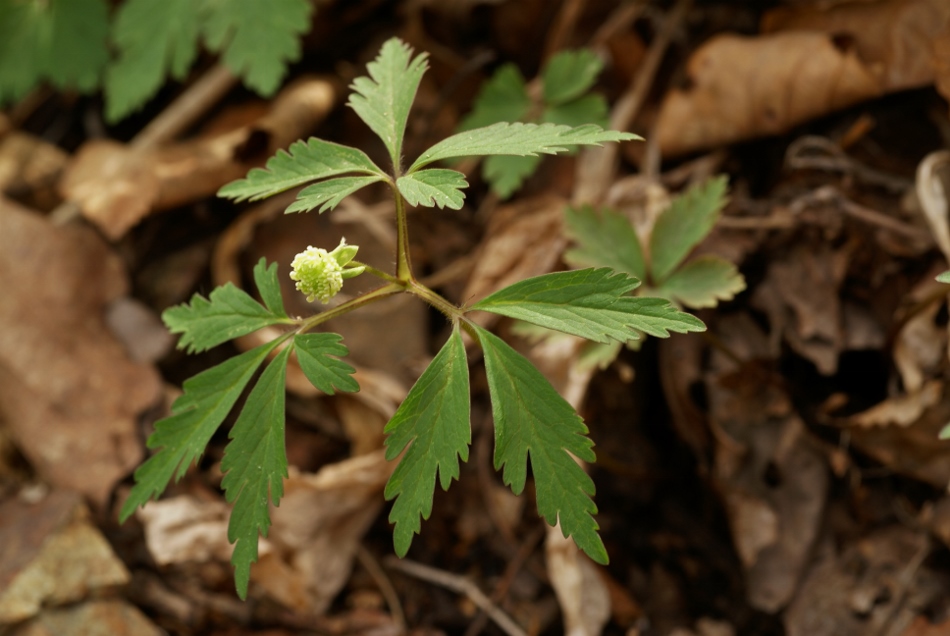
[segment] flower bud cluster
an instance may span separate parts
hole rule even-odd
[[[292,269],[290,276],[296,283],[296,289],[307,295],[308,303],[318,299],[325,304],[342,289],[343,280],[357,276],[365,271],[365,266],[346,267],[355,257],[359,246],[347,245],[344,237],[338,247],[328,253],[325,249],[308,246],[306,250],[296,255],[291,265]]]

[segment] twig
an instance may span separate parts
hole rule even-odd
[[[657,70],[676,32],[692,4],[692,0],[678,0],[650,47],[641,64],[636,78],[614,105],[610,119],[610,128],[616,130],[627,130],[639,112],[654,81]],[[601,147],[590,149],[583,152],[577,167],[577,186],[572,200],[575,205],[590,203],[595,204],[601,201],[614,178],[619,150],[619,144],[607,144]]]
[[[883,622],[877,632],[879,636],[889,633],[891,627],[905,602],[910,587],[919,569],[930,554],[932,549],[931,541],[928,535],[925,540],[924,544],[920,547],[901,572],[897,580],[896,596],[893,607],[888,617]]]
[[[363,568],[367,571],[378,587],[390,610],[393,620],[402,635],[408,632],[404,612],[398,595],[389,577],[374,556],[361,544],[357,549],[356,556]]]
[[[514,557],[509,561],[502,575],[491,596],[491,600],[496,603],[500,603],[507,594],[515,577],[545,535],[544,526],[540,526],[523,541]],[[465,632],[463,636],[475,636],[483,630],[488,619],[488,615],[480,611]]]
[[[586,5],[587,0],[563,0],[561,7],[548,33],[543,54],[543,60],[547,60],[565,46],[573,32],[573,28]]]
[[[469,579],[405,559],[400,559],[389,557],[384,560],[385,565],[414,577],[440,586],[458,593],[463,594],[473,603],[483,611],[509,636],[527,636],[527,632],[518,625],[474,584]]]

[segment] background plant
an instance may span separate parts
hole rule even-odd
[[[466,307],[458,307],[416,280],[410,264],[406,204],[461,209],[466,179],[458,171],[426,167],[441,160],[470,156],[556,154],[572,146],[633,139],[635,135],[588,126],[501,123],[460,133],[435,144],[404,169],[401,146],[410,108],[427,63],[425,53],[414,57],[410,48],[396,38],[386,42],[365,76],[355,79],[349,105],[383,142],[392,163],[392,172],[381,169],[361,150],[314,138],[294,144],[242,179],[223,187],[218,195],[239,201],[260,199],[307,183],[286,212],[332,210],[342,199],[368,185],[381,182],[391,187],[396,203],[397,248],[395,273],[389,274],[353,260],[352,246],[341,260],[382,279],[380,288],[304,319],[287,316],[280,296],[276,264],[258,263],[253,272],[261,303],[231,284],[216,289],[206,298],[196,294],[190,303],[165,310],[163,318],[170,331],[181,334],[178,347],[199,352],[267,326],[285,325],[285,334],[186,380],[183,395],[172,405],[172,415],[158,422],[147,446],[159,450],[135,471],[136,483],[120,513],[123,520],[181,476],[201,454],[260,366],[269,359],[233,426],[222,464],[225,498],[234,504],[228,536],[235,546],[232,558],[239,595],[246,597],[251,563],[257,559],[258,534],[268,535],[270,503],[279,504],[288,467],[284,443],[284,396],[286,365],[293,355],[312,384],[325,393],[359,390],[351,367],[339,359],[348,353],[338,334],[311,331],[329,320],[393,294],[411,293],[441,311],[452,324],[452,333],[386,426],[388,460],[402,456],[385,489],[386,499],[395,499],[391,513],[396,553],[404,555],[431,511],[436,477],[444,490],[460,475],[459,460],[467,460],[471,438],[468,363],[461,333],[464,329],[483,350],[495,427],[494,464],[516,495],[524,491],[530,457],[539,513],[597,561],[605,564],[608,555],[596,530],[593,481],[573,459],[596,460],[582,419],[525,357],[468,318],[470,311],[487,311],[600,342],[627,342],[641,332],[657,336],[705,329],[701,322],[663,299],[631,297],[638,280],[605,267],[553,273],[519,282]]]
[[[107,0],[0,0],[0,104],[19,99],[44,80],[58,88],[88,92],[104,89],[106,119],[114,123],[138,109],[154,96],[169,76],[182,81],[196,60],[201,46],[218,55],[247,87],[266,97],[275,93],[285,75],[287,64],[300,58],[300,37],[309,30],[312,7],[310,0],[125,0],[111,16]]]
[[[556,54],[546,63],[538,79],[529,85],[516,65],[507,63],[499,67],[491,78],[483,85],[475,99],[472,112],[460,122],[459,131],[465,131],[501,122],[536,122],[575,126],[590,124],[606,127],[608,119],[608,105],[603,95],[589,92],[603,67],[603,61],[589,48],[574,51],[563,51]],[[503,199],[510,197],[537,170],[541,156],[494,155],[485,159],[482,165],[483,178],[489,183],[493,192]]]

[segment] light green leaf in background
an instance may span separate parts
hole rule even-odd
[[[509,198],[513,193],[521,187],[525,180],[534,173],[541,161],[541,156],[490,155],[485,159],[482,168],[483,177],[490,183],[492,191],[502,200]]]
[[[295,201],[286,208],[285,213],[308,212],[317,208],[319,213],[334,209],[347,197],[367,186],[385,180],[380,175],[366,176],[336,177],[310,185],[299,192]]]
[[[172,478],[181,479],[190,465],[202,455],[211,438],[231,410],[254,373],[267,356],[281,341],[275,340],[239,355],[196,375],[185,381],[182,395],[176,399],[171,408],[172,415],[156,422],[154,433],[148,438],[148,448],[159,450],[135,470],[135,484],[120,512],[120,520],[125,521],[135,510],[163,492]]]
[[[660,215],[655,224],[650,239],[651,273],[654,284],[660,285],[686,257],[693,248],[707,236],[718,220],[727,200],[726,195],[728,181],[726,176],[722,175],[707,180],[673,199],[669,208]]]
[[[496,470],[502,470],[503,480],[515,494],[520,494],[525,488],[529,458],[534,478],[538,513],[552,526],[559,522],[564,536],[573,538],[578,547],[598,563],[606,564],[608,560],[606,550],[597,532],[598,526],[593,516],[598,511],[592,499],[595,491],[593,481],[570,455],[591,463],[596,459],[582,419],[529,361],[496,336],[476,325],[476,331],[484,353],[495,429],[494,463]]]
[[[588,205],[580,208],[568,207],[565,212],[565,225],[566,235],[578,245],[567,250],[564,255],[565,262],[575,267],[608,267],[619,272],[625,273],[641,281],[646,278],[646,267],[639,239],[630,222],[624,215],[609,209],[596,210]]]
[[[221,484],[227,501],[234,504],[228,527],[228,540],[235,544],[231,561],[235,568],[235,582],[240,599],[245,599],[247,595],[251,563],[258,560],[258,535],[267,536],[270,525],[269,508],[270,501],[277,507],[283,494],[283,479],[288,476],[285,437],[285,385],[287,361],[293,347],[288,345],[267,366],[250,394],[237,420],[229,434],[231,441],[226,447],[221,466],[224,477]]]
[[[98,86],[108,59],[107,43],[109,27],[108,4],[102,0],[48,0],[43,2],[19,0],[0,0],[0,103],[22,98],[39,81],[46,79],[59,88],[89,91]]]
[[[483,84],[477,97],[474,102],[472,111],[461,122],[459,126],[460,131],[484,127],[500,122],[512,122],[519,121],[526,117],[531,107],[531,101],[528,95],[524,77],[514,64],[508,63],[499,67],[492,77]]]
[[[936,277],[936,281],[943,283],[950,283],[950,270],[942,273]]]
[[[612,340],[623,342],[637,338],[636,329],[659,337],[668,337],[668,330],[683,332],[706,330],[704,324],[693,316],[679,311],[663,299],[635,298],[625,295],[639,285],[636,280],[607,268],[552,273],[524,280],[500,290],[471,306],[471,310],[488,311],[602,343]]]
[[[113,29],[113,39],[118,52],[118,60],[109,67],[105,80],[106,120],[115,122],[137,110],[156,94],[168,75],[177,80],[183,80],[197,56],[202,3],[194,0],[128,0],[118,8]]]
[[[428,519],[431,513],[437,472],[444,491],[460,473],[459,458],[467,462],[471,436],[468,364],[460,333],[457,325],[449,339],[417,381],[386,427],[386,459],[393,460],[405,452],[385,488],[386,500],[396,498],[389,519],[395,525],[394,536],[395,551],[400,557],[406,554],[414,535],[421,531],[421,519]]]
[[[463,174],[455,170],[443,169],[428,169],[419,171],[400,177],[397,181],[397,187],[410,205],[415,206],[435,207],[436,205],[440,208],[447,207],[457,210],[461,208],[464,201],[463,189],[469,186]]]
[[[542,114],[541,121],[547,123],[552,123],[560,125],[577,126],[592,124],[605,128],[609,125],[609,107],[604,97],[596,94],[590,94],[563,104],[546,108]]]
[[[313,333],[295,336],[295,349],[298,361],[305,375],[314,386],[327,395],[334,395],[336,390],[344,392],[355,392],[359,390],[359,386],[353,376],[355,369],[339,359],[349,354],[347,347],[342,344],[342,336],[334,333]]]
[[[311,137],[307,142],[301,141],[293,142],[288,151],[280,150],[267,161],[266,168],[251,169],[246,178],[234,181],[222,187],[217,193],[219,197],[234,199],[236,201],[259,200],[315,180],[351,173],[385,177],[383,173],[364,152],[354,148]]]
[[[208,49],[222,53],[222,59],[229,69],[241,78],[245,85],[265,97],[273,95],[280,86],[287,71],[288,63],[298,61],[301,53],[300,37],[310,30],[313,4],[306,0],[204,0],[206,17],[203,30]]]
[[[558,105],[578,98],[591,88],[603,67],[603,62],[591,49],[580,49],[575,51],[562,51],[553,56],[543,69],[542,78],[544,101],[550,105]]]
[[[510,155],[525,156],[539,154],[554,154],[567,151],[570,146],[583,145],[599,145],[604,142],[640,139],[632,133],[604,130],[593,124],[574,128],[552,124],[500,123],[456,134],[447,138],[428,149],[410,166],[409,173],[435,161],[457,157],[495,155]]]
[[[708,255],[693,259],[672,273],[656,291],[661,295],[668,297],[681,304],[693,308],[702,308],[715,307],[721,301],[731,300],[734,296],[745,289],[745,280],[734,264],[715,256]]]
[[[348,103],[365,123],[380,137],[387,149],[395,169],[399,169],[403,138],[410,110],[422,77],[428,67],[426,52],[412,58],[413,49],[397,38],[391,38],[385,42],[375,60],[366,66],[370,77],[357,77],[350,87],[356,92],[351,94]]]

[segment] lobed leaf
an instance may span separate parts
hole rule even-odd
[[[593,124],[606,128],[609,124],[609,108],[606,100],[602,95],[590,94],[565,103],[547,107],[542,113],[541,121],[560,125],[577,126],[588,124]]]
[[[551,105],[559,105],[575,99],[581,96],[592,87],[603,67],[603,61],[591,49],[580,49],[575,51],[562,51],[553,56],[544,69],[542,75],[542,82],[544,101]]]
[[[255,268],[254,275],[259,286],[263,280],[262,294],[268,306],[263,306],[248,294],[230,282],[213,290],[208,300],[196,293],[190,303],[169,308],[163,312],[162,319],[171,333],[181,333],[177,348],[186,348],[189,353],[200,352],[265,327],[276,324],[290,324],[294,321],[284,313],[280,295],[276,264],[266,269],[266,261],[262,258]]]
[[[508,63],[498,68],[492,77],[483,84],[473,104],[472,112],[463,119],[458,127],[460,131],[484,127],[495,123],[519,121],[526,117],[531,107],[531,102],[524,78],[516,65]]]
[[[172,405],[172,414],[156,423],[154,433],[148,438],[147,447],[159,450],[135,470],[135,483],[120,512],[120,520],[125,521],[135,510],[163,492],[173,476],[177,481],[183,476],[189,465],[202,455],[211,438],[232,408],[256,370],[268,355],[281,341],[275,340],[239,355],[200,373],[185,381],[183,386],[184,392]]]
[[[711,178],[673,199],[668,209],[660,215],[656,222],[650,237],[651,271],[653,282],[659,286],[685,258],[694,247],[706,237],[715,225],[726,202],[726,194],[728,183],[727,176],[722,176]]]
[[[385,42],[375,60],[367,65],[369,77],[357,77],[350,86],[356,92],[351,94],[348,103],[360,117],[380,138],[389,152],[394,167],[398,172],[404,134],[409,112],[422,77],[428,67],[426,52],[412,58],[412,48],[397,38],[391,38]]]
[[[383,181],[384,177],[374,175],[370,176],[338,177],[316,183],[305,188],[299,192],[295,201],[286,209],[284,213],[307,212],[317,208],[319,213],[334,209],[338,205],[347,197],[361,189],[376,182]]]
[[[583,145],[598,145],[604,142],[640,139],[636,134],[606,130],[592,124],[576,127],[547,124],[503,123],[458,133],[445,139],[428,149],[413,163],[408,172],[413,172],[433,162],[456,157],[494,155],[507,155],[526,156],[538,154],[554,154],[567,151],[570,146]]]
[[[569,207],[565,211],[565,234],[578,245],[566,251],[564,255],[565,262],[576,267],[607,267],[643,281],[646,276],[646,266],[639,239],[631,223],[624,215],[608,209],[596,210],[588,205],[580,208]]]
[[[385,178],[384,174],[364,152],[354,148],[311,137],[307,142],[301,141],[293,142],[288,151],[280,150],[267,161],[266,168],[256,168],[251,170],[246,177],[223,186],[217,193],[219,197],[228,198],[238,201],[259,200],[301,185],[308,182],[349,173],[357,173]]]
[[[159,91],[168,74],[177,80],[183,79],[197,56],[202,3],[191,0],[128,0],[118,8],[113,28],[113,39],[118,52],[118,60],[109,67],[105,80],[106,118],[108,122],[116,122],[139,108]]]
[[[288,474],[285,439],[285,385],[287,360],[293,348],[292,344],[283,349],[267,366],[249,396],[235,424],[228,435],[231,442],[227,445],[221,464],[223,475],[222,486],[227,501],[234,504],[228,527],[228,540],[235,545],[231,561],[235,568],[235,581],[239,597],[244,600],[247,595],[251,564],[258,560],[258,535],[267,536],[270,525],[269,502],[277,506],[283,494],[283,480]]]
[[[705,330],[703,323],[693,316],[679,311],[664,299],[636,298],[625,295],[640,285],[635,279],[606,268],[551,273],[521,281],[494,293],[473,305],[470,309],[491,312],[602,343],[607,343],[613,340],[624,342],[638,337],[637,330],[659,337],[667,337],[670,331],[684,332]]]
[[[310,30],[312,3],[307,0],[271,0],[264,2],[257,0],[205,0],[207,15],[203,28],[206,43],[213,52],[223,51],[222,60],[247,86],[263,96],[273,96],[286,73],[288,63],[298,61],[301,51],[300,37]]]
[[[597,532],[598,526],[593,516],[598,510],[592,499],[595,489],[593,482],[571,455],[588,462],[595,461],[591,440],[586,436],[588,431],[581,418],[529,361],[499,338],[486,330],[475,326],[484,354],[495,428],[494,463],[496,470],[503,469],[503,479],[516,495],[522,492],[526,484],[528,459],[534,476],[538,512],[551,525],[560,524],[563,535],[573,537],[576,544],[596,562],[606,564],[608,560],[606,550]]]
[[[345,357],[349,353],[347,347],[342,344],[342,336],[334,333],[314,333],[295,336],[295,349],[298,361],[305,375],[312,384],[325,394],[333,395],[336,390],[347,392],[357,392],[360,386],[352,376],[356,369],[336,358]]]
[[[469,186],[463,174],[455,170],[441,169],[426,169],[400,177],[397,181],[397,187],[408,203],[413,206],[440,207],[447,207],[457,210],[461,208],[464,201],[464,195],[461,190]]]
[[[460,469],[458,458],[467,461],[471,439],[468,363],[458,325],[449,339],[420,377],[386,427],[386,458],[391,461],[404,451],[403,456],[386,485],[385,496],[387,500],[396,498],[388,520],[394,524],[394,546],[398,556],[405,556],[414,535],[421,531],[421,519],[428,519],[431,513],[437,472],[443,490],[447,490],[452,480],[458,478]]]
[[[721,301],[731,300],[734,296],[745,289],[745,280],[734,264],[715,256],[708,255],[696,258],[688,262],[670,275],[656,291],[688,307],[697,308],[715,307]]]

